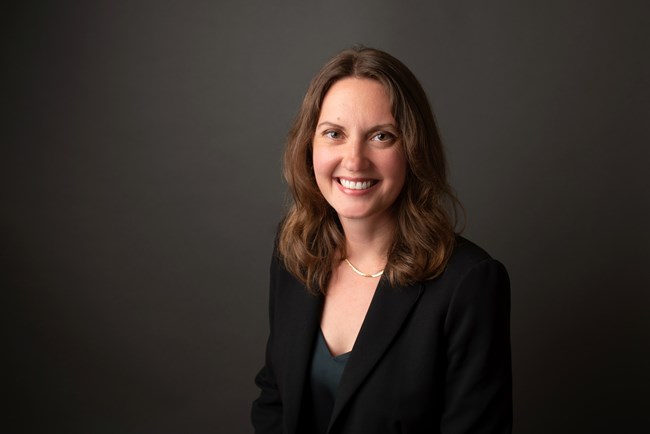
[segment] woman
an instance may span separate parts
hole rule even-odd
[[[447,183],[445,157],[427,97],[414,75],[400,62],[385,52],[367,48],[345,50],[329,61],[311,82],[286,146],[283,170],[294,200],[279,230],[271,268],[270,329],[265,366],[255,379],[262,392],[253,405],[252,420],[257,433],[510,433],[512,413],[509,329],[509,283],[506,269],[479,247],[454,233],[455,200]]]

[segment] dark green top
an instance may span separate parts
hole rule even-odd
[[[325,434],[331,417],[338,385],[348,359],[351,353],[350,352],[333,357],[328,348],[321,329],[319,327],[314,347],[310,369],[309,383],[309,392],[306,397],[309,402],[307,404],[310,409],[309,414],[311,414],[310,421],[304,421],[311,426],[313,434]]]

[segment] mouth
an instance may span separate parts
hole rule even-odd
[[[337,178],[338,183],[347,189],[352,190],[366,190],[370,188],[375,185],[379,181],[375,180],[353,181],[341,178]]]

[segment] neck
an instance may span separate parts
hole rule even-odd
[[[393,241],[395,224],[393,220],[389,219],[371,224],[366,219],[341,219],[341,223],[343,228],[346,240],[346,257],[357,267],[363,270],[370,270],[372,273],[385,267],[388,251]]]

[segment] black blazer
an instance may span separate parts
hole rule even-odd
[[[509,323],[510,300],[508,275],[504,267],[476,245],[460,237],[445,271],[439,278],[408,287],[391,287],[384,277],[380,281],[340,381],[328,432],[357,434],[406,433],[510,433],[512,423],[512,398]],[[304,286],[286,271],[275,256],[271,266],[270,297],[270,334],[267,346],[265,365],[255,379],[262,392],[253,404],[252,421],[257,433],[300,434],[301,403],[315,338],[320,322],[323,297],[308,294]]]

